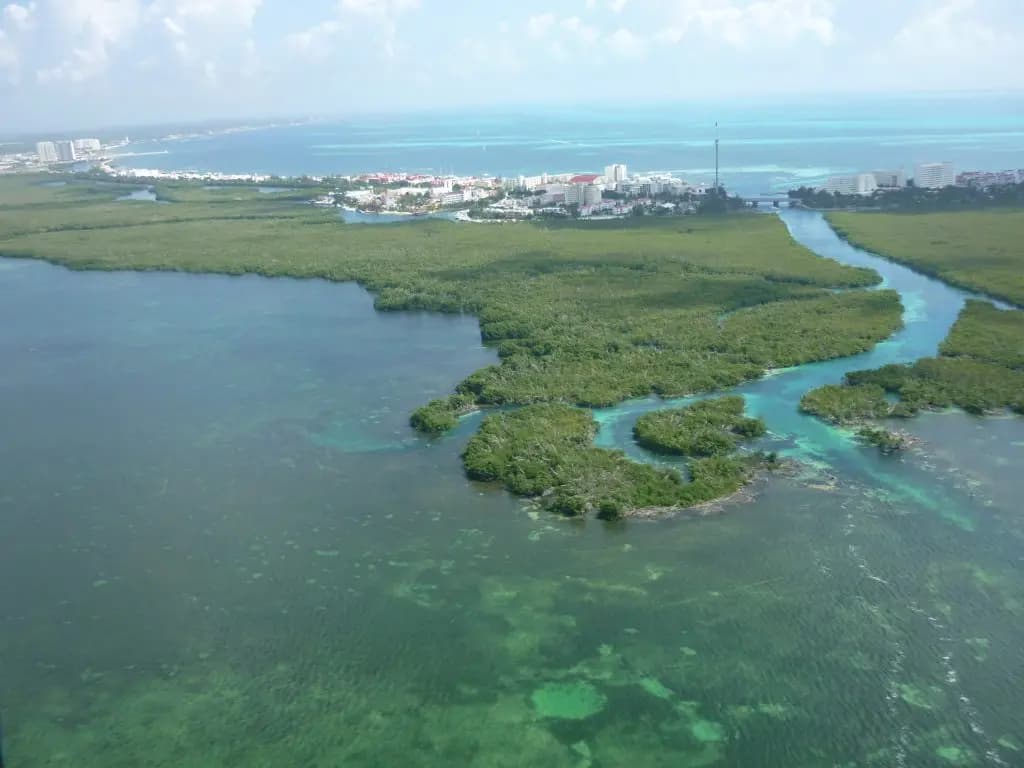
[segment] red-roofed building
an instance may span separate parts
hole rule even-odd
[[[604,178],[599,174],[582,174],[572,177],[568,182],[572,184],[593,184]]]

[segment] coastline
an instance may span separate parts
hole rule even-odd
[[[251,273],[260,274],[270,277],[289,274],[294,274],[304,277],[324,277],[329,280],[341,282],[353,280],[374,294],[374,303],[378,310],[429,309],[444,311],[464,311],[466,298],[460,299],[457,306],[451,305],[446,292],[435,299],[413,293],[407,298],[391,295],[394,290],[389,290],[388,281],[394,281],[394,275],[385,279],[372,271],[360,270],[349,273],[340,273],[317,262],[321,266],[314,272],[305,271],[296,264],[285,266],[277,261],[261,266],[250,261],[248,250],[244,249],[238,255],[244,260],[236,266],[209,260],[201,257],[184,261],[172,259],[172,265],[165,256],[158,255],[158,261],[147,264],[140,261],[137,252],[127,260],[116,259],[108,264],[91,258],[82,259],[83,254],[77,251],[72,255],[67,254],[61,255],[59,249],[45,254],[20,253],[38,258],[41,254],[45,259],[76,269],[109,269],[138,268],[145,270],[167,268],[177,271],[208,272],[220,272],[230,274]],[[790,270],[807,261],[807,265],[820,274],[815,280],[827,285],[840,284],[863,285],[866,281],[865,275],[814,257],[795,247],[781,224],[769,218],[753,216],[744,216],[731,219],[708,219],[698,226],[720,242],[727,252],[734,248],[746,252],[740,245],[753,235],[764,244],[766,236],[779,250],[780,258],[793,260]],[[619,391],[626,385],[621,381],[598,382],[591,374],[580,380],[586,383],[586,390],[562,392],[559,387],[577,387],[572,380],[562,381],[550,375],[535,382],[531,379],[522,378],[521,392],[511,391],[497,396],[484,391],[488,377],[493,377],[496,382],[514,370],[511,365],[481,369],[464,382],[465,391],[472,391],[475,407],[517,403],[522,404],[540,400],[551,402],[567,401],[583,404],[585,398],[593,402],[618,403],[629,390]],[[580,258],[579,249],[580,237],[587,243],[586,253],[595,248],[599,250],[612,249],[611,262],[616,265],[621,259],[620,252],[609,240],[633,243],[647,242],[652,258],[668,258],[669,252],[676,254],[675,246],[670,242],[662,242],[672,231],[672,223],[650,221],[644,226],[633,225],[614,230],[586,233],[590,228],[571,228],[559,229],[567,255],[572,258]],[[759,367],[755,377],[753,371],[721,370],[716,378],[716,386],[709,386],[703,390],[709,392],[721,390],[725,385],[734,386],[764,376],[767,372],[766,367]],[[480,322],[482,338],[506,339],[506,346],[522,335],[495,335],[497,317],[488,318],[484,311],[484,317]],[[510,230],[509,248],[524,238],[528,241],[535,240],[537,229],[525,226],[521,229]],[[395,236],[419,238],[413,232],[401,233],[406,227],[389,232],[380,231],[380,235],[388,240]],[[322,230],[318,227],[315,232],[311,230],[308,234],[327,237],[330,242],[336,242],[337,235],[326,229]],[[845,295],[841,303],[845,305],[856,295],[863,293],[865,298],[876,295],[874,291],[853,291]],[[820,300],[830,306],[838,301],[831,292],[822,289]],[[828,353],[820,352],[823,357],[816,359],[831,359],[845,356],[851,352],[844,348],[841,355],[836,349]],[[802,299],[792,305],[793,310],[802,313],[809,311],[807,301]],[[713,491],[715,484],[708,487],[694,488],[692,496],[697,497]],[[625,484],[634,483],[637,478],[627,477],[626,469],[622,469]],[[743,327],[748,321],[740,314],[733,319]],[[607,394],[594,389],[595,385],[612,387]],[[563,276],[575,284],[575,273],[571,271]],[[696,391],[694,387],[680,385],[680,391],[691,392]],[[593,458],[596,462],[607,461],[603,452]],[[446,263],[450,257],[442,253],[438,255],[441,264]],[[782,299],[792,291],[788,290],[780,292],[777,298]],[[576,331],[568,331],[562,336],[571,337],[577,335]],[[354,232],[350,234],[360,242],[366,240]],[[815,324],[821,321],[816,311],[813,315]],[[407,268],[421,269],[413,261]],[[858,345],[855,351],[863,351],[868,346]],[[661,385],[662,391],[670,391],[667,383]],[[779,307],[791,307],[789,303],[782,301]],[[179,212],[185,216],[188,208],[182,207]],[[550,242],[550,235],[543,235],[544,242]],[[542,392],[531,389],[539,386],[546,389]],[[261,248],[270,247],[261,239]],[[774,272],[781,268],[777,264],[772,267]],[[638,504],[637,509],[645,509],[645,504]],[[467,239],[459,235],[458,243]],[[801,270],[801,281],[807,279]],[[756,300],[753,305],[754,310],[760,303]],[[712,465],[708,471],[718,472]],[[595,307],[601,305],[595,297]],[[851,306],[863,303],[855,300]],[[885,336],[891,331],[887,326]],[[174,226],[172,222],[162,226]],[[592,461],[588,455],[585,461]],[[380,239],[375,234],[373,240]],[[461,290],[469,290],[468,285]],[[474,312],[478,317],[482,312]],[[695,371],[691,376],[699,376]]]
[[[394,280],[393,274],[385,280],[371,273],[361,274],[357,272],[339,273],[318,262],[320,272],[313,273],[305,272],[297,264],[283,265],[276,260],[262,269],[249,260],[248,252],[241,253],[242,262],[231,267],[218,268],[218,263],[203,259],[189,264],[179,262],[173,266],[157,264],[142,265],[138,260],[138,255],[133,252],[129,264],[122,261],[114,265],[109,265],[91,260],[82,261],[82,254],[77,252],[65,260],[54,257],[53,251],[46,260],[54,261],[76,269],[118,269],[134,266],[143,270],[165,267],[177,271],[210,272],[221,272],[227,274],[254,273],[264,275],[268,277],[285,276],[291,273],[304,277],[322,277],[336,282],[355,281],[374,294],[374,305],[379,310],[426,309],[444,311],[465,311],[467,297],[461,297],[453,303],[447,292],[435,298],[413,291],[409,293],[394,293],[389,284],[388,280]],[[488,376],[496,376],[495,381],[500,381],[500,377],[509,371],[508,367],[501,372],[499,368],[493,372],[483,369],[470,377],[465,381],[466,391],[473,391],[477,407],[517,403],[521,405],[532,401],[517,394],[499,390],[499,396],[488,394],[484,391]],[[727,233],[735,225],[744,224],[741,228],[745,233],[752,228],[760,233],[759,237],[763,240],[769,233],[762,227],[770,222],[767,218],[754,216],[742,217],[737,216],[731,219],[713,219],[705,220],[699,226],[695,220],[694,225],[706,229],[708,235]],[[481,336],[485,339],[493,339],[509,346],[519,344],[526,337],[521,330],[511,333],[507,330],[496,330],[487,327],[488,319],[492,324],[500,318],[484,315],[484,320],[479,319],[481,312],[474,312],[481,326]],[[761,367],[756,377],[747,377],[726,383],[720,376],[717,385],[702,391],[709,392],[723,392],[738,386],[759,380],[766,381],[780,377],[786,369]],[[671,515],[689,508],[683,507],[648,505],[641,504],[631,509],[622,509],[625,517],[641,517],[645,515],[654,515],[656,510],[658,515]],[[625,242],[636,243],[637,239],[658,231],[658,229],[646,226],[619,227],[619,234]],[[612,247],[607,241],[616,230],[603,230],[599,233],[592,232],[589,237],[599,237],[588,245],[585,254],[589,261],[592,257],[589,252],[598,249]],[[834,354],[814,359],[820,361],[840,359],[874,348],[874,343],[843,354]],[[557,392],[544,392],[544,397],[549,402],[565,401],[565,394]],[[572,237],[575,244],[582,235],[571,234],[576,231],[585,233],[589,228],[578,229],[565,228],[563,235]],[[387,241],[407,228],[395,228],[395,233],[380,233]],[[846,296],[863,293],[867,295],[874,294],[874,289],[863,291],[853,291],[845,292]],[[627,398],[613,397],[610,401],[597,399],[590,402],[605,402],[620,403]],[[530,227],[516,231],[514,239],[525,235],[530,232]],[[795,238],[790,234],[784,238],[787,247],[791,247]],[[672,254],[678,253],[675,249],[678,244],[672,235]],[[569,402],[575,402],[579,405],[583,405],[582,400],[569,398]],[[691,392],[698,391],[691,387],[679,391]],[[439,233],[443,228],[435,226],[433,233]],[[815,252],[816,259],[822,259],[822,253]],[[534,393],[529,396],[537,402],[538,395]],[[743,315],[733,315],[734,319],[741,320]],[[852,284],[868,287],[861,281]],[[336,237],[330,237],[329,242],[337,242]],[[261,241],[261,247],[267,248],[266,242]],[[593,376],[589,376],[587,381],[592,384]],[[459,237],[458,242],[465,242],[465,238]],[[657,222],[651,221],[646,225],[655,225]],[[50,238],[57,237],[60,233],[54,233]],[[545,243],[549,241],[551,237],[545,236]],[[34,254],[30,257],[39,258],[39,254]],[[619,253],[618,249],[613,248],[615,254]],[[166,255],[162,256],[158,258],[166,260]],[[789,370],[793,370],[796,366],[789,366]],[[606,447],[602,445],[593,444],[597,447]],[[189,209],[182,207],[183,213]],[[361,237],[357,242],[365,242]],[[807,303],[802,299],[800,305]],[[570,255],[577,254],[573,250]],[[565,248],[571,244],[565,243]],[[779,255],[785,255],[788,250]],[[325,223],[329,219],[324,217]],[[727,245],[729,241],[722,241]],[[654,241],[650,241],[653,247]]]

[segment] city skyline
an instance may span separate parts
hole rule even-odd
[[[512,7],[468,7],[438,0],[315,0],[298,4],[267,0],[0,0],[0,102],[5,104],[3,134],[90,127],[249,119],[255,116],[334,115],[472,107],[493,109],[518,104],[650,103],[737,97],[786,98],[803,95],[1021,89],[1024,85],[1016,49],[1024,24],[1011,0],[917,0],[895,7],[880,0],[573,0],[558,3],[527,1]]]

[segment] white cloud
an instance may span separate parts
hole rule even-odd
[[[263,0],[165,0],[154,5],[154,12],[173,18],[185,28],[190,21],[202,25],[231,26],[250,27]]]
[[[461,42],[459,56],[450,66],[452,77],[480,83],[480,73],[507,75],[513,75],[522,71],[523,61],[520,53],[509,39],[502,39],[492,43],[478,38],[464,38]],[[473,66],[469,68],[465,67],[468,60]]]
[[[671,26],[661,30],[655,34],[655,40],[661,43],[672,45],[678,44],[684,38],[685,34],[684,30],[676,26]]]
[[[17,81],[20,71],[20,57],[18,52],[2,28],[0,30],[0,71],[5,72],[9,81],[13,83]]]
[[[375,25],[374,37],[378,40],[382,51],[387,58],[393,58],[397,53],[400,46],[398,35],[398,18],[404,14],[420,7],[420,0],[338,0],[338,16],[343,21],[347,18],[361,18]]]
[[[102,74],[106,70],[108,63],[108,54],[106,48],[100,44],[91,46],[73,49],[72,55],[53,67],[43,68],[37,71],[37,78],[40,83],[47,83],[55,81],[68,81],[72,83],[79,83]]]
[[[622,12],[626,6],[629,0],[608,0],[607,6],[612,12],[617,14]]]
[[[311,61],[324,59],[331,53],[333,46],[333,40],[342,29],[341,23],[332,19],[315,25],[301,32],[290,34],[285,39],[285,45],[291,53]]]
[[[835,9],[832,0],[756,0],[752,2],[721,0],[674,0],[668,24],[657,36],[659,41],[673,44],[695,34],[740,48],[757,46],[766,47],[791,44],[806,36],[816,40],[823,45],[831,45],[835,38],[834,17]]]
[[[62,0],[58,3],[52,1],[56,20],[68,29],[109,44],[115,44],[123,41],[136,29],[140,20],[140,0]]]
[[[624,58],[638,58],[644,54],[644,47],[643,40],[627,28],[619,28],[608,37],[608,44],[610,49],[616,54]]]
[[[240,68],[240,73],[243,77],[250,78],[255,77],[261,73],[263,69],[263,63],[257,51],[255,41],[250,38],[245,41],[243,53]]]
[[[32,2],[25,5],[14,3],[10,3],[3,8],[3,22],[15,31],[25,31],[33,26],[33,19],[36,9],[36,3]]]
[[[342,11],[348,11],[365,15],[394,16],[419,7],[419,0],[340,0],[339,5]]]
[[[26,34],[35,26],[34,19],[36,8],[35,1],[27,4],[10,3],[3,7],[0,17],[0,73],[13,85],[20,81],[22,66],[22,49],[25,45]]]
[[[525,30],[530,38],[544,41],[544,50],[555,59],[560,61],[569,58],[571,48],[581,44],[589,46],[594,44],[601,37],[598,28],[586,23],[578,16],[570,16],[560,20],[551,12],[529,17]]]
[[[560,28],[570,35],[576,37],[582,42],[589,45],[595,43],[599,37],[599,32],[597,28],[586,24],[577,16],[564,18],[560,23]]]
[[[973,49],[981,51],[996,43],[999,36],[995,29],[977,18],[977,0],[947,0],[942,3],[930,6],[921,14],[910,19],[896,35],[893,42],[895,47],[923,59],[928,59],[953,53],[963,56]]]
[[[543,14],[532,16],[527,20],[527,32],[529,36],[535,39],[539,39],[545,37],[557,21],[555,14],[549,12]]]
[[[64,80],[77,83],[99,76],[107,70],[111,49],[126,43],[139,24],[141,14],[139,0],[62,0],[58,3],[52,0],[53,7],[51,11],[54,20],[68,40],[72,53],[55,66],[37,70],[37,78],[41,83]]]
[[[185,30],[180,24],[170,17],[163,17],[162,23],[166,31],[171,35],[175,37],[181,37],[185,35]]]
[[[261,64],[255,45],[249,33],[264,0],[157,0],[147,7],[146,21],[162,32],[171,51],[190,79],[207,87],[214,87],[231,82],[236,76],[249,77],[260,70]]]
[[[1024,72],[1020,65],[1020,26],[1000,20],[993,12],[994,4],[973,0],[943,0],[925,6],[921,12],[909,18],[890,41],[867,57],[866,67],[874,77],[891,89],[938,89],[975,88],[979,86],[1017,88],[1024,87]]]

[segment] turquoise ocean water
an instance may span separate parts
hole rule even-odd
[[[1024,166],[1024,93],[971,95],[823,98],[807,101],[761,103],[684,103],[646,107],[605,104],[582,107],[525,108],[514,111],[471,111],[359,117],[170,141],[141,141],[124,148],[135,156],[120,158],[119,163],[133,167],[290,175],[364,172],[375,170],[441,173],[510,175],[602,170],[606,164],[621,162],[638,171],[674,171],[692,180],[713,179],[715,122],[720,123],[722,179],[731,190],[748,193],[770,192],[820,182],[830,174],[903,167],[909,174],[917,162],[951,161],[961,170],[999,170]]]

